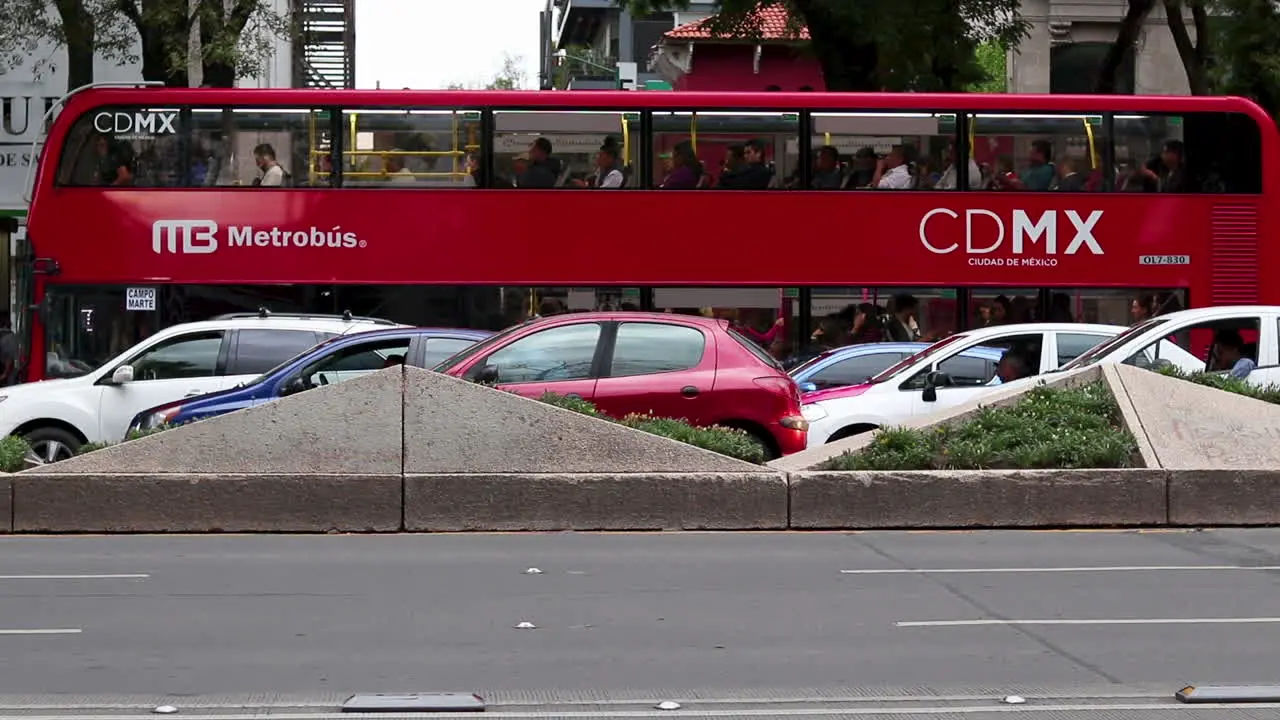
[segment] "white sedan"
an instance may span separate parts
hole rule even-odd
[[[1001,384],[996,364],[960,356],[964,351],[981,346],[1013,350],[1031,376],[1060,368],[1092,348],[1126,331],[1125,326],[1070,323],[1034,323],[989,327],[953,335],[885,370],[865,384],[829,391],[801,408],[809,423],[808,446],[813,447],[887,426],[892,426],[965,403]],[[1158,356],[1182,367],[1203,366],[1204,362],[1168,341],[1160,344]]]

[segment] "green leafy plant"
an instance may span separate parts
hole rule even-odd
[[[159,433],[177,426],[166,424],[152,428],[137,430],[130,430],[122,442],[128,442]],[[82,455],[109,447],[121,443],[101,442],[93,442],[84,444],[77,449],[76,455]]]
[[[31,450],[30,444],[21,437],[10,435],[0,439],[0,472],[11,473],[23,470],[26,466],[26,459]]]
[[[957,425],[930,429],[886,428],[877,432],[870,445],[857,452],[847,452],[819,466],[825,470],[880,470],[1102,468],[1129,467],[1136,451],[1135,440],[1121,424],[1118,408],[1107,387],[1100,382],[1068,389],[1041,387],[1030,390],[1015,406],[981,409],[970,419]]]
[[[1273,384],[1262,386],[1253,385],[1246,380],[1232,377],[1228,375],[1204,372],[1186,373],[1173,366],[1165,366],[1156,371],[1161,374],[1195,383],[1201,385],[1249,397],[1273,404],[1280,404],[1280,386]]]
[[[653,417],[649,415],[633,414],[618,420],[605,416],[594,404],[580,398],[572,398],[548,392],[543,394],[539,400],[548,404],[585,415],[612,422],[748,462],[759,464],[766,460],[765,449],[758,440],[744,431],[720,426],[699,427],[677,419]]]

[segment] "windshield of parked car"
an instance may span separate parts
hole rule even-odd
[[[967,336],[963,334],[956,334],[940,340],[927,348],[906,358],[898,363],[891,366],[869,380],[872,384],[885,382],[906,369],[946,348],[951,346]]]
[[[1130,328],[1122,333],[1076,357],[1075,359],[1059,368],[1059,372],[1064,372],[1091,365],[1131,340],[1153,328],[1168,322],[1165,318],[1156,317],[1149,319]]]
[[[434,371],[443,373],[476,355],[485,352],[493,346],[502,342],[512,334],[524,328],[530,323],[536,321],[536,318],[512,326],[466,348],[432,368]]]

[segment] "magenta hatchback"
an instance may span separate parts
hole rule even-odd
[[[680,314],[623,312],[575,313],[531,320],[508,329],[477,344],[437,366],[436,371],[474,381],[489,382],[534,399],[547,392],[590,400],[604,413],[616,417],[639,413],[685,420],[696,425],[720,425],[742,429],[757,437],[774,457],[804,450],[808,425],[800,413],[798,386],[761,347],[728,327],[725,321]]]

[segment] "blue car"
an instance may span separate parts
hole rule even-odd
[[[292,358],[254,379],[230,389],[150,408],[136,415],[129,429],[144,430],[167,424],[182,424],[251,407],[315,387],[337,383],[397,364],[406,364],[429,369],[493,334],[487,331],[446,328],[397,328],[336,336]]]
[[[802,393],[860,384],[902,360],[931,346],[929,342],[879,342],[845,346],[824,352],[789,371]],[[998,362],[1003,352],[1000,348],[977,347],[961,352],[961,356],[994,364]]]

